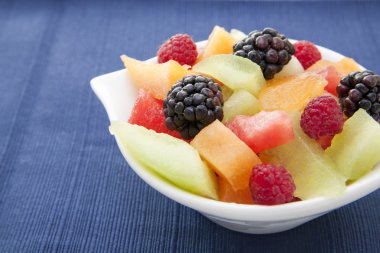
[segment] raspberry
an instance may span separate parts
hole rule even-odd
[[[299,41],[294,44],[295,49],[295,53],[294,55],[300,62],[305,70],[315,63],[316,62],[321,59],[321,54],[317,48],[314,44],[308,41]]]
[[[272,205],[281,204],[293,201],[294,197],[293,195],[296,187],[290,174],[286,170],[283,166],[276,166],[271,164],[267,164],[258,164],[253,168],[249,183],[251,194],[253,199],[255,203],[259,204],[268,205]]]
[[[330,96],[323,96],[315,98],[308,103],[301,116],[300,124],[304,132],[310,137],[314,139],[323,141],[325,142],[332,138],[334,135],[341,132],[343,127],[344,120],[342,111],[340,107],[334,98]]]
[[[159,63],[164,63],[170,60],[176,60],[179,64],[184,65],[188,65],[192,66],[195,62],[197,58],[197,50],[196,45],[190,36],[186,34],[177,34],[168,39],[165,43],[163,43],[159,49],[157,54]]]

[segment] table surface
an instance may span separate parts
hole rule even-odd
[[[380,252],[380,190],[360,200],[290,231],[271,235],[250,235],[233,232],[217,226],[198,213],[168,199],[149,187],[131,171],[108,132],[108,123],[105,111],[90,89],[89,81],[92,77],[123,68],[118,55],[126,54],[139,59],[147,59],[154,55],[160,43],[175,33],[189,33],[196,40],[205,40],[214,25],[246,31],[272,26],[294,39],[306,39],[354,58],[369,69],[380,72],[379,58],[380,53],[379,2],[301,2],[179,1],[14,1],[0,0],[0,252],[270,252]]]

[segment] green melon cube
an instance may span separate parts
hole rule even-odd
[[[222,54],[220,55],[215,55],[205,59],[193,66],[193,70],[213,77],[220,81],[226,86],[235,91],[236,90],[244,89],[248,91],[253,95],[257,96],[262,88],[266,82],[262,73],[260,66],[245,58],[233,55]]]
[[[235,91],[225,103],[223,107],[224,115],[223,121],[224,123],[232,120],[235,116],[240,115],[245,115],[250,116],[255,114],[259,112],[260,110],[260,103],[258,99],[246,90],[237,90],[239,91]]]
[[[289,172],[293,177],[296,187],[295,195],[303,200],[323,196],[329,197],[341,195],[345,189],[345,178],[337,172],[335,165],[332,160],[325,156],[323,150],[318,143],[308,137],[299,126],[299,115],[294,117],[293,128],[296,138],[291,142],[286,144],[264,152],[264,155],[272,158],[273,162],[282,164]]]
[[[153,130],[149,130],[144,127],[123,122],[111,122],[110,131],[116,138],[121,145],[123,152],[127,151],[145,168],[154,172],[163,178],[183,189],[199,195],[214,199],[218,199],[217,188],[217,181],[214,173],[201,159],[198,152],[191,145],[184,141],[163,133],[157,133]]]
[[[326,153],[335,163],[339,172],[350,180],[356,180],[374,168],[376,163],[380,162],[380,124],[375,121],[365,110],[359,109],[356,113],[345,122],[342,132],[334,137],[331,145],[326,151]]]
[[[246,36],[248,35],[243,32],[237,29],[231,29],[230,33],[235,40],[238,41],[242,40],[246,37],[248,37]]]

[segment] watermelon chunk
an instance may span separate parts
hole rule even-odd
[[[165,119],[163,111],[163,101],[156,99],[140,88],[139,92],[138,97],[136,101],[130,117],[128,121],[130,124],[134,124],[146,127],[145,128],[153,130],[158,133],[165,133],[177,138],[181,138],[179,132],[167,129],[165,123]]]
[[[294,135],[292,127],[292,121],[289,115],[284,111],[276,110],[278,111],[263,111],[253,116],[246,116],[240,115],[235,117],[233,121],[226,126],[231,130],[256,153],[259,153],[265,150],[270,149],[288,143],[294,139]]]

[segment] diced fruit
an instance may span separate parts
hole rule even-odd
[[[235,191],[247,188],[251,171],[254,165],[261,163],[260,159],[256,155],[252,150],[224,125],[220,121],[216,120],[211,124],[206,127],[191,141],[191,145],[198,150],[203,159],[205,159],[216,173],[227,181]]]
[[[208,39],[206,46],[202,52],[198,57],[197,62],[199,62],[211,56],[221,54],[228,54],[232,53],[232,48],[235,42],[235,41],[234,37],[223,28],[218,26],[215,26],[213,30]]]
[[[198,152],[191,146],[187,143],[183,141],[166,134],[158,133],[140,126],[122,122],[111,122],[110,131],[121,145],[123,153],[129,153],[144,167],[154,172],[181,188],[196,194],[214,199],[218,199],[217,192],[217,180],[215,175],[200,158]]]
[[[219,181],[219,188],[218,186],[219,194],[219,199],[220,201],[237,203],[240,204],[253,204],[253,202],[250,190],[248,186],[245,189],[241,190],[235,191],[227,181],[220,177],[218,181]]]
[[[306,70],[308,71],[312,71],[324,69],[327,67],[332,66],[334,66],[335,63],[331,61],[323,59],[322,59],[318,61],[312,65]]]
[[[163,109],[163,101],[156,99],[151,96],[146,92],[140,88],[139,92],[138,97],[132,110],[131,115],[128,121],[129,123],[144,126],[145,128],[153,130],[159,133],[165,133],[173,136],[174,137],[180,138],[180,134],[176,131],[168,130],[165,124],[165,119]]]
[[[362,70],[358,64],[357,65],[356,61],[351,58],[348,58],[346,57],[334,64],[334,65],[337,69],[342,75],[347,75],[352,72],[356,71],[360,71]]]
[[[165,63],[161,64],[154,64],[141,61],[122,55],[121,59],[127,69],[130,76],[133,81],[134,85],[145,90],[154,97],[158,99],[163,100],[166,96],[172,85],[179,79],[188,74],[188,70],[175,61],[171,60]]]
[[[329,158],[325,156],[322,148],[313,140],[304,134],[299,125],[299,114],[293,119],[293,128],[297,137],[292,142],[264,152],[270,157],[273,157],[283,165],[292,176],[296,186],[295,196],[305,200],[315,197],[326,196],[337,196],[342,194],[345,188],[345,178],[337,172],[334,164]]]
[[[298,41],[294,43],[295,51],[294,57],[295,55],[302,65],[304,69],[306,69],[315,63],[322,58],[321,54],[317,47],[312,43],[308,41]]]
[[[240,115],[253,115],[259,112],[260,110],[260,103],[257,98],[252,95],[252,94],[245,90],[239,90],[234,92],[231,96],[225,103],[223,107],[224,115],[223,122],[227,122],[233,119],[235,116]]]
[[[300,74],[305,71],[304,70],[301,64],[296,57],[292,56],[292,57],[288,64],[286,64],[280,72],[275,75],[275,78],[278,78],[286,76],[296,75]]]
[[[325,90],[324,90],[322,94],[322,96],[328,96],[333,97],[337,102],[338,100],[338,98],[332,94]]]
[[[192,66],[195,62],[198,54],[196,45],[190,35],[184,34],[176,34],[170,38],[164,43],[160,47],[157,53],[158,63],[164,63],[170,60],[176,60],[179,64],[184,65],[188,65]]]
[[[173,85],[164,101],[164,112],[166,125],[167,129],[179,131],[184,139],[189,140],[193,138],[200,130],[214,121],[215,120],[223,120],[223,107],[224,101],[221,87],[213,79],[200,75],[186,75],[183,79],[179,80]]]
[[[231,29],[230,33],[235,40],[238,41],[243,39],[248,36],[243,32],[237,29]]]
[[[269,153],[271,152],[261,152],[259,155],[259,157],[263,164],[264,163],[268,163],[276,165],[281,165],[281,163],[279,159],[275,156],[271,154]]]
[[[331,142],[334,136],[327,136],[329,135],[319,138],[321,139],[316,140],[324,150],[328,148],[330,145],[331,147]]]
[[[266,80],[274,78],[275,74],[280,72],[282,69],[290,60],[295,51],[293,44],[282,34],[272,28],[265,28],[261,31],[257,31],[257,30],[250,32],[246,38],[237,42],[233,47],[233,54],[240,57],[248,59],[260,66]]]
[[[252,173],[249,184],[252,197],[255,203],[259,204],[268,205],[274,205],[287,203],[292,201],[294,197],[293,195],[296,188],[291,175],[289,174],[283,166],[276,166],[272,164],[258,164],[253,168]]]
[[[361,72],[353,72],[341,79],[341,81],[337,88],[338,98],[339,96],[339,102],[343,111],[347,117],[351,117],[359,108],[366,110],[368,114],[372,116],[376,121],[380,121],[380,76],[371,71],[366,70]]]
[[[209,75],[215,78],[221,82],[226,86],[233,90],[245,89],[253,95],[257,95],[262,87],[265,83],[265,79],[259,66],[247,59],[238,56],[230,55],[217,55],[208,58],[197,64],[193,68],[193,70],[202,73]]]
[[[343,113],[340,107],[334,97],[330,96],[320,96],[322,97],[317,97],[310,101],[305,108],[301,116],[300,125],[304,132],[310,137],[316,140],[321,140],[322,147],[326,147],[329,143],[327,142],[331,141],[332,137],[341,132],[343,127],[344,120]]]
[[[311,99],[322,94],[327,82],[324,78],[314,73],[305,72],[299,75],[278,78],[268,81],[266,86],[260,91],[259,99],[263,110],[283,110],[287,111],[302,110]]]
[[[244,116],[240,115],[235,117],[232,122],[227,125],[229,129],[233,132],[243,141],[256,153],[282,145],[286,144],[294,139],[294,135],[292,127],[292,123],[291,119],[287,113],[283,111],[274,111],[270,112],[263,111],[253,116]]]
[[[315,73],[325,78],[328,83],[325,87],[325,90],[330,93],[336,96],[337,96],[336,87],[338,86],[341,79],[343,77],[341,73],[333,66],[328,66],[326,67],[321,69],[311,70]]]
[[[331,146],[326,150],[326,154],[331,157],[336,164],[338,171],[351,181],[359,178],[371,170],[380,160],[380,124],[373,120],[363,109],[359,109],[354,115],[345,122],[342,132],[334,137]]]
[[[224,86],[221,86],[223,97],[226,102],[229,98],[230,98],[233,93],[233,90],[232,90],[226,86],[222,85]]]
[[[320,60],[307,69],[310,70],[308,71],[321,69],[330,66],[334,66],[341,75],[344,76],[354,71],[360,71],[361,69],[359,65],[351,58],[346,57],[337,62],[333,62],[326,60]]]

